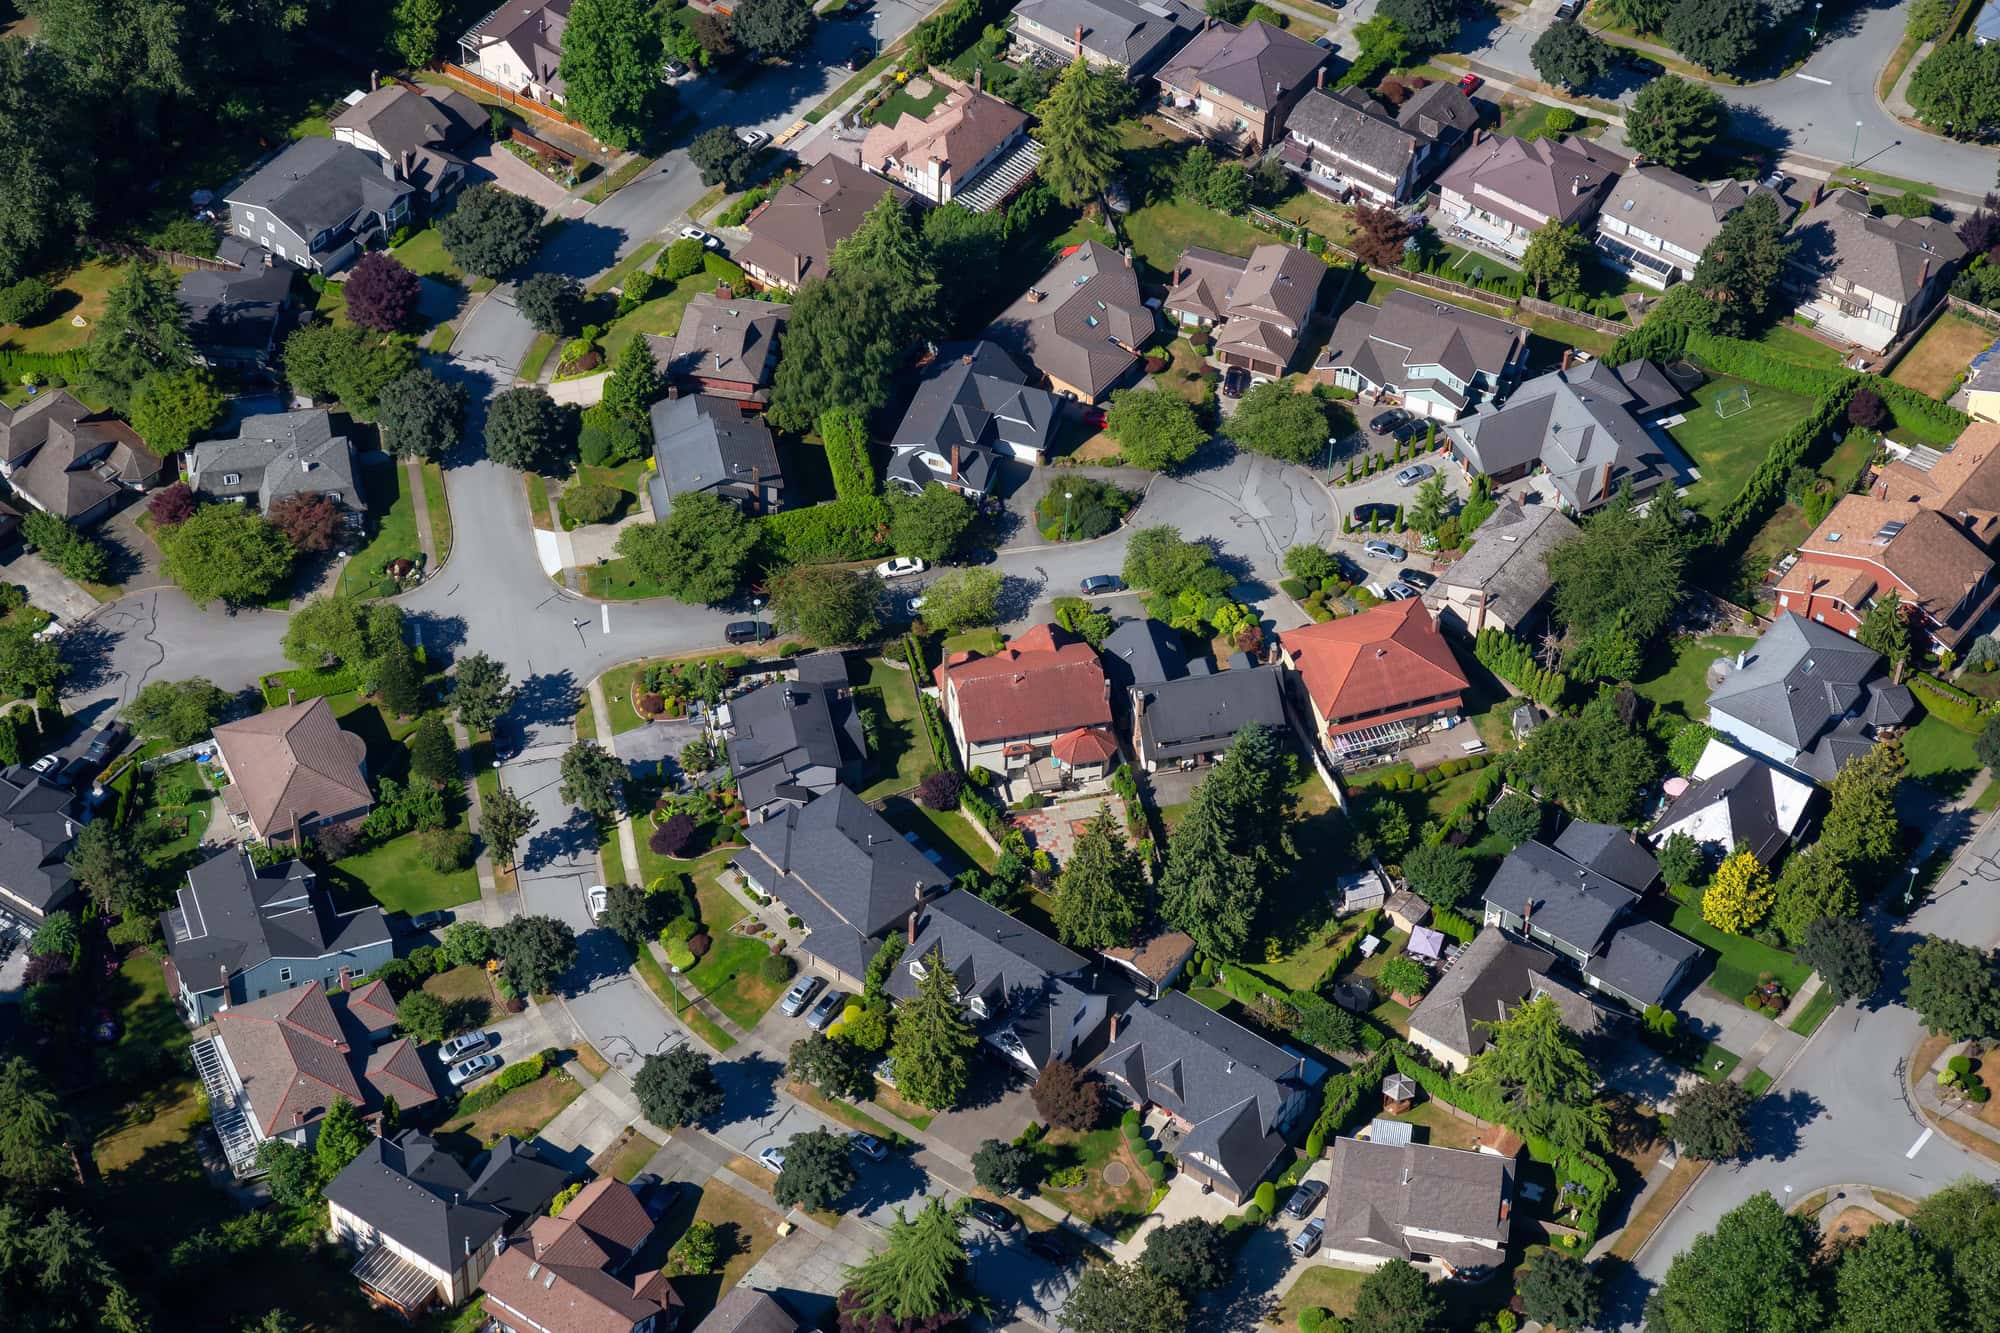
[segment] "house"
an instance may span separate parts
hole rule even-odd
[[[1258,155],[1284,137],[1286,119],[1301,97],[1322,78],[1329,51],[1256,18],[1241,27],[1209,18],[1202,31],[1165,62],[1158,75],[1161,111],[1167,118],[1235,152]]]
[[[687,304],[676,336],[644,335],[665,378],[679,391],[760,404],[768,402],[782,337],[789,320],[790,305],[737,296],[725,286],[712,293],[697,293]]]
[[[334,139],[368,153],[381,165],[393,165],[397,178],[413,186],[434,206],[463,183],[467,168],[464,150],[489,125],[489,113],[469,96],[453,88],[432,85],[421,88],[390,82],[356,99],[330,122]]]
[[[882,817],[846,787],[840,786],[802,805],[781,807],[746,831],[749,847],[731,863],[760,894],[780,899],[790,914],[800,917],[808,934],[800,951],[841,984],[859,992],[867,966],[887,934],[900,928],[926,898],[946,891],[950,880]]]
[[[654,468],[647,481],[649,503],[655,520],[667,519],[673,495],[706,491],[730,501],[752,516],[775,511],[782,505],[785,481],[772,433],[759,414],[750,413],[741,401],[698,393],[654,402],[649,413],[654,445]]]
[[[1426,607],[1417,598],[1386,602],[1351,616],[1285,631],[1279,635],[1281,662],[1293,674],[1313,724],[1313,740],[1325,745],[1336,761],[1347,756],[1400,747],[1437,722],[1448,722],[1461,714],[1469,682]]]
[[[573,0],[510,0],[486,15],[459,39],[460,63],[467,71],[512,92],[545,104],[563,98],[566,87],[560,75],[561,41]]]
[[[1384,206],[1409,202],[1428,178],[1469,142],[1479,126],[1479,110],[1454,82],[1434,82],[1413,92],[1401,105],[1390,109],[1360,87],[1329,94],[1318,89],[1304,94],[1289,117],[1278,157],[1316,192],[1340,198],[1352,194]]]
[[[2000,422],[2000,338],[1971,358],[1962,388],[1966,400],[1964,410],[1978,422],[1993,423]]]
[[[1660,872],[1657,860],[1636,831],[1615,825],[1578,819],[1569,822],[1552,844],[1555,849],[1570,860],[1641,898],[1659,884]]]
[[[1641,1010],[1651,1005],[1663,1005],[1702,951],[1696,944],[1637,913],[1639,894],[1544,842],[1530,841],[1513,850],[1502,862],[1485,889],[1485,922],[1547,945],[1576,966],[1587,984]]]
[[[1550,222],[1574,224],[1586,232],[1627,162],[1595,144],[1576,137],[1528,140],[1496,134],[1474,145],[1447,168],[1438,179],[1441,217],[1464,230],[1474,241],[1519,261],[1533,235]]]
[[[1107,777],[1117,749],[1109,734],[1111,711],[1108,682],[1095,650],[1055,624],[1043,624],[1020,633],[991,658],[970,649],[953,653],[933,672],[944,717],[964,768],[986,767],[1011,789],[1044,791],[1091,784]],[[1066,738],[1071,750],[1081,747],[1096,751],[1090,763],[1073,766],[1056,751]]]
[[[1298,247],[1260,244],[1247,259],[1193,247],[1180,254],[1163,307],[1183,327],[1213,329],[1214,354],[1223,365],[1241,367],[1273,378],[1285,375],[1297,353],[1300,337],[1318,305],[1319,288],[1328,271],[1323,261]]]
[[[1188,42],[1202,25],[1203,15],[1182,0],[1023,0],[1012,9],[1008,24],[1013,41],[1008,58],[1060,69],[1080,57],[1093,67],[1120,69],[1129,80],[1151,74],[1164,60]]]
[[[1710,679],[1721,678],[1708,695],[1709,724],[1747,749],[1821,782],[1829,782],[1847,760],[1872,748],[1880,732],[1902,727],[1918,717],[1918,706],[1908,687],[1888,681],[1883,656],[1835,630],[1786,610],[1754,645],[1734,659],[1723,659],[1711,668]]]
[[[924,368],[914,395],[892,438],[893,455],[887,467],[887,482],[915,494],[934,482],[976,498],[987,494],[997,480],[997,464],[1004,459],[1040,465],[1054,441],[1059,425],[1059,403],[1049,391],[1028,383],[1028,375],[1012,357],[994,342],[981,341],[942,347]]]
[[[1033,1076],[1053,1060],[1079,1064],[1078,1049],[1093,1037],[1108,1017],[1108,997],[1091,992],[1093,962],[961,888],[922,906],[909,917],[902,965],[890,973],[885,989],[899,1002],[914,998],[931,962],[940,954],[961,998],[985,1042]]]
[[[1005,202],[1033,173],[1040,159],[1040,145],[1028,137],[1026,114],[976,86],[953,88],[925,117],[902,113],[893,125],[876,123],[869,128],[860,147],[860,164],[867,170],[897,184],[928,203],[939,206],[957,200],[974,212],[985,212]]]
[[[1791,233],[1795,243],[1785,283],[1799,302],[1795,314],[1822,334],[1880,352],[1913,327],[1946,292],[1954,266],[1968,254],[1949,223],[1938,219],[1872,215],[1867,197],[1845,187],[1828,191],[1796,221]]]
[[[1511,1235],[1514,1171],[1510,1160],[1483,1152],[1414,1143],[1375,1142],[1343,1136],[1332,1143],[1321,1259],[1374,1269],[1395,1260],[1410,1262],[1434,1277],[1475,1280],[1504,1262]]]
[[[747,224],[751,239],[733,258],[760,285],[792,291],[810,280],[826,276],[833,250],[859,227],[869,210],[887,193],[907,205],[911,192],[830,153],[805,169],[752,214]]]
[[[1501,407],[1483,403],[1473,415],[1446,428],[1451,456],[1470,474],[1486,473],[1497,485],[1535,471],[1543,472],[1558,501],[1574,510],[1585,513],[1612,499],[1627,481],[1641,497],[1673,476],[1664,448],[1649,432],[1644,421],[1658,410],[1637,370],[1642,361],[1615,370],[1599,360],[1572,365],[1566,353],[1563,366],[1523,382]]]
[[[369,152],[329,138],[307,137],[293,142],[233,189],[227,200],[230,230],[236,237],[256,244],[308,272],[338,272],[370,245],[380,243],[411,217],[418,188],[397,177],[398,164],[381,164]]]
[[[69,908],[79,894],[67,858],[78,829],[75,795],[26,768],[10,766],[0,769],[0,908],[31,925],[38,925],[52,913]]]
[[[359,485],[355,451],[347,436],[334,433],[329,409],[311,408],[283,413],[253,415],[242,421],[235,438],[204,441],[194,445],[186,455],[186,478],[191,488],[208,499],[251,499],[259,509],[267,511],[275,501],[296,494],[321,494],[341,505],[357,524],[367,508]]]
[[[1428,902],[1405,887],[1389,894],[1383,907],[1390,928],[1403,931],[1407,935],[1422,927],[1431,917],[1432,910]]]
[[[1167,764],[1189,768],[1213,762],[1243,728],[1258,724],[1281,732],[1285,726],[1282,673],[1275,665],[1253,665],[1246,654],[1235,654],[1227,671],[1197,673],[1133,688],[1130,695],[1135,755],[1139,766],[1150,773]]]
[[[374,804],[365,773],[366,746],[361,737],[342,728],[325,699],[316,697],[215,727],[213,734],[216,756],[227,779],[221,799],[237,829],[253,838],[272,841],[295,840],[323,825],[362,817]]]
[[[348,977],[372,973],[394,956],[394,943],[383,910],[374,904],[344,912],[338,911],[310,868],[298,859],[260,867],[244,847],[218,849],[189,870],[172,909],[160,914],[176,996],[184,1017],[198,1027],[227,1005],[243,1003],[319,980],[329,992],[345,988]]]
[[[568,1178],[568,1169],[509,1135],[499,1139],[471,1173],[425,1133],[411,1128],[390,1139],[376,1138],[323,1189],[329,1206],[329,1238],[361,1253],[354,1271],[369,1299],[411,1319],[433,1304],[453,1307],[472,1297],[489,1265],[505,1251],[507,1238],[531,1218],[539,1217]]]
[[[1643,284],[1658,290],[1692,277],[1697,260],[1721,229],[1724,220],[1762,188],[1727,179],[1703,184],[1657,164],[1635,163],[1618,176],[1599,213],[1595,245],[1613,266]]]
[[[1648,837],[1657,846],[1676,834],[1686,834],[1716,862],[1739,847],[1747,849],[1765,866],[1771,866],[1800,831],[1818,790],[1814,784],[1761,756],[1745,752],[1719,737],[1709,739],[1686,786],[1658,817]]]
[[[234,235],[222,237],[217,257],[235,268],[195,269],[180,276],[177,296],[187,312],[187,328],[199,365],[239,371],[269,371],[297,268],[243,239]]]
[[[860,716],[849,688],[844,659],[836,652],[810,654],[797,660],[797,678],[761,686],[731,700],[728,706],[727,751],[732,774],[749,817],[760,821],[779,809],[800,805],[826,794],[842,782],[854,783],[867,756]]]
[[[0,471],[20,498],[77,526],[89,526],[110,515],[127,494],[151,489],[163,480],[164,464],[127,422],[109,413],[94,412],[63,388],[36,395],[17,409],[0,408]]]
[[[1157,1107],[1168,1116],[1178,1141],[1172,1148],[1183,1169],[1236,1206],[1246,1201],[1288,1148],[1284,1138],[1311,1101],[1317,1066],[1309,1067],[1302,1056],[1271,1043],[1180,992],[1168,992],[1149,1004],[1137,1005],[1112,1021],[1108,1046],[1094,1068],[1114,1093],[1135,1108]]]
[[[770,1294],[750,1286],[739,1284],[724,1294],[711,1313],[694,1329],[694,1333],[800,1333],[800,1323]]]
[[[1878,499],[1912,502],[1943,515],[1985,550],[2000,542],[2000,425],[1977,419],[1966,428],[1950,448],[1942,453],[1920,445],[1892,452],[1890,460],[1879,469],[1870,493]]]
[[[672,1333],[680,1321],[682,1301],[661,1270],[630,1271],[655,1227],[630,1185],[606,1175],[585,1186],[564,1206],[560,1217],[534,1217],[515,1237],[498,1243],[498,1251],[478,1280],[489,1325],[506,1333]]]
[[[1545,566],[1550,553],[1578,532],[1577,525],[1552,504],[1524,505],[1509,497],[1480,527],[1470,550],[1443,570],[1425,596],[1441,622],[1472,637],[1488,626],[1522,634],[1539,623],[1552,583]]]
[[[1153,310],[1145,304],[1129,257],[1091,240],[1064,253],[983,335],[1047,377],[1049,388],[1059,395],[1093,404],[1133,378],[1141,363],[1139,351],[1157,332]]]
[[[1466,310],[1435,298],[1400,289],[1390,289],[1378,306],[1356,301],[1342,312],[1312,371],[1317,379],[1376,399],[1396,395],[1405,409],[1415,416],[1450,422],[1464,416],[1481,396],[1491,398],[1514,382],[1527,368],[1528,330],[1512,322]]]
[[[1113,689],[1114,700],[1129,705],[1129,692],[1134,686],[1155,684],[1178,679],[1189,671],[1179,632],[1156,620],[1144,616],[1120,618],[1099,648],[1101,664]]]
[[[1989,554],[1948,517],[1917,502],[1850,494],[1841,496],[1824,520],[1799,546],[1797,558],[1776,582],[1778,608],[1844,633],[1855,634],[1872,605],[1892,594],[1899,599],[1918,646],[1960,650],[1984,623],[2000,593]]]
[[[219,1007],[213,1014],[214,1035],[196,1039],[190,1051],[208,1097],[213,1124],[233,1170],[240,1176],[257,1174],[257,1146],[272,1138],[310,1147],[323,1116],[336,1100],[345,1099],[373,1118],[391,1098],[403,1114],[418,1110],[438,1099],[429,1072],[410,1038],[377,1041],[393,1025],[376,1002],[357,1013],[352,992],[332,991],[316,976],[301,987]]]
[[[1150,932],[1126,946],[1115,946],[1098,950],[1099,955],[1126,973],[1147,998],[1157,998],[1166,993],[1179,979],[1196,952],[1194,940],[1185,933],[1168,929],[1156,923]]]

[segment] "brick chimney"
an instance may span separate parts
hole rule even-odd
[[[973,85],[973,89],[976,93],[983,91],[983,65],[977,65],[974,70]]]
[[[1108,1042],[1116,1043],[1121,1025],[1121,1014],[1114,1013],[1110,1016]]]
[[[1079,23],[1075,26],[1074,33],[1075,55],[1078,60],[1084,59],[1083,39],[1084,27]]]
[[[1569,348],[1565,348],[1563,352],[1559,369],[1565,373],[1571,367],[1573,356],[1573,349]]]
[[[954,442],[951,449],[951,477],[955,484],[961,481],[961,446]]]
[[[1315,90],[1323,90],[1324,85],[1325,67],[1323,64],[1315,71]]]

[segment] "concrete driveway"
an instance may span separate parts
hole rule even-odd
[[[1040,1118],[1030,1094],[1031,1083],[1026,1073],[984,1043],[975,1054],[975,1076],[963,1107],[936,1115],[929,1131],[946,1145],[970,1156],[989,1138],[1011,1142],[1029,1122]]]
[[[23,587],[31,604],[49,612],[67,625],[72,625],[95,611],[99,605],[90,595],[37,554],[17,545],[0,567],[6,579]]]
[[[479,153],[469,158],[468,184],[488,179],[502,188],[533,200],[546,209],[559,207],[569,195],[567,190],[497,143],[487,142]]]

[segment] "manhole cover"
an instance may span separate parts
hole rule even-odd
[[[1108,1187],[1115,1188],[1123,1186],[1130,1178],[1129,1170],[1123,1163],[1113,1161],[1106,1164],[1102,1171],[1103,1180]]]

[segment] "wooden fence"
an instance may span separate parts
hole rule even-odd
[[[1631,331],[1636,325],[1623,324],[1536,298],[1524,296],[1518,299],[1517,305],[1521,310],[1572,324],[1616,337]]]
[[[509,106],[566,126],[587,136],[592,144],[597,144],[596,140],[582,124],[563,115],[547,105],[500,86],[454,63],[446,61],[435,66],[440,72],[454,79],[464,82],[485,94],[494,97]]]
[[[165,250],[136,243],[95,238],[86,238],[86,244],[93,249],[125,258],[141,258],[183,269],[226,272],[241,271],[242,265],[212,257],[203,257],[172,250]]]

